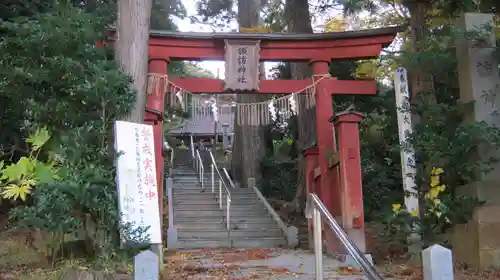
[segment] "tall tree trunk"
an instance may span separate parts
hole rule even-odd
[[[306,108],[303,98],[299,98],[298,131],[298,139],[296,147],[299,155],[298,166],[298,173],[296,194],[292,205],[301,208],[304,206],[306,191],[306,170],[305,159],[302,153],[303,150],[315,144],[317,135],[315,107],[310,108]],[[285,5],[285,14],[288,30],[288,32],[299,33],[313,33],[308,0],[286,0]],[[301,79],[310,78],[312,75],[311,69],[308,63],[290,63],[292,79]]]
[[[234,178],[245,186],[249,177],[255,178],[257,182],[261,179],[260,165],[266,154],[265,127],[261,126],[250,126],[246,125],[242,126],[235,121],[235,125],[232,163],[232,171]],[[238,22],[240,28],[250,28],[259,26],[261,24],[260,9],[262,4],[262,0],[238,0]],[[265,97],[257,93],[252,94],[248,93],[237,93],[236,99],[238,103],[250,103],[263,101]],[[266,76],[261,65],[261,67],[261,79]]]
[[[411,52],[416,53],[425,52],[425,46],[428,34],[428,28],[426,23],[427,15],[431,8],[430,2],[426,0],[419,0],[406,4],[411,14],[410,23]],[[412,104],[432,104],[436,103],[436,96],[434,90],[434,82],[432,73],[432,69],[427,69],[425,65],[419,65],[417,69],[409,69],[409,75],[412,98]],[[420,121],[421,116],[416,112],[412,112],[412,125],[416,126]],[[426,186],[422,185],[420,191],[426,191]],[[425,211],[423,207],[423,203],[420,204],[421,211]],[[432,168],[429,166],[424,166],[424,168],[428,169]],[[425,162],[424,165],[428,165]]]
[[[148,54],[149,34],[150,20],[152,5],[152,0],[118,0],[117,14],[116,39],[115,45],[116,59],[120,66],[122,71],[131,77],[133,87],[136,91],[136,98],[134,106],[129,113],[121,117],[121,120],[137,123],[143,123],[147,94]],[[109,145],[109,155],[114,158],[115,155],[114,144]],[[112,128],[109,133],[109,143],[114,143],[114,132]],[[119,240],[120,233],[116,231],[116,240]]]
[[[426,0],[417,0],[408,4],[408,8],[411,16],[410,21],[411,52],[416,53],[425,52],[425,48],[428,32],[426,21],[427,15],[431,7],[430,2]],[[424,65],[419,65],[417,69],[410,69],[409,75],[412,97],[412,103],[417,104],[421,103],[428,104],[432,104],[436,102],[436,98],[435,91],[434,93],[432,69],[426,69]],[[408,250],[410,254],[418,256],[422,248],[421,236],[417,235],[411,235],[409,241],[409,245]],[[422,217],[427,210],[424,201],[419,197],[419,211]],[[420,121],[420,115],[416,112],[412,112],[412,126],[416,126]],[[427,186],[424,184],[417,184],[417,192],[427,191]],[[424,168],[432,168],[426,163],[424,163]]]
[[[430,9],[430,3],[426,0],[421,0],[415,1],[408,5],[411,16],[410,23],[411,32],[410,32],[412,51],[413,53],[417,53],[425,51],[425,43],[427,39],[428,31],[426,20],[427,14]],[[433,77],[431,69],[425,69],[425,65],[419,65],[419,69],[411,69],[410,74],[412,94],[416,101],[420,100],[431,103],[436,103],[436,98],[433,92]]]
[[[123,117],[123,120],[138,123],[143,123],[147,94],[148,53],[148,45],[152,0],[118,0],[117,42],[116,43],[116,57],[123,71],[132,78],[133,87],[136,91],[136,99],[134,107],[130,113]]]

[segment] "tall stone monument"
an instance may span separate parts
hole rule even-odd
[[[494,61],[493,52],[496,46],[495,30],[488,29],[487,26],[493,26],[493,14],[466,13],[458,21],[459,28],[469,31],[481,31],[483,35],[470,40],[461,39],[457,44],[457,53],[459,66],[460,96],[463,101],[475,101],[466,117],[467,121],[484,121],[489,124],[500,126],[500,81],[498,65],[499,61]],[[486,201],[485,205],[480,207],[474,211],[473,219],[466,224],[456,226],[453,235],[453,249],[454,259],[465,262],[479,268],[500,267],[500,223],[500,166],[495,166],[493,171],[476,182],[459,188],[458,194],[477,197],[481,200]],[[493,154],[498,154],[498,151],[487,150],[483,147],[478,149],[478,156],[487,157]]]

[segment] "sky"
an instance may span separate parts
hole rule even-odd
[[[178,27],[180,31],[185,32],[212,32],[213,28],[208,25],[203,25],[198,23],[192,24],[189,18],[197,14],[196,7],[196,1],[192,0],[182,0],[183,3],[187,11],[188,16],[184,19],[174,18],[174,22]],[[212,72],[217,77],[217,73],[222,80],[225,76],[224,65],[224,61],[204,61],[199,63],[200,66]],[[314,28],[321,30],[321,25],[325,22],[326,18],[319,18],[314,21],[312,26],[318,26],[318,28]],[[278,64],[275,62],[266,62],[265,65],[266,71],[266,75],[269,75],[270,69]],[[236,21],[230,23],[230,26],[225,30],[216,30],[222,32],[228,32],[232,29],[233,30],[237,29],[238,26]]]

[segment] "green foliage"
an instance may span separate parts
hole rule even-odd
[[[117,71],[114,61],[107,59],[109,53],[103,48],[96,47],[95,43],[102,38],[98,30],[103,30],[101,26],[93,21],[94,17],[78,9],[60,9],[55,12],[44,14],[34,21],[23,19],[0,23],[0,30],[5,34],[0,50],[4,54],[0,62],[0,74],[4,83],[0,90],[0,95],[5,96],[9,95],[16,96],[16,100],[11,100],[11,108],[24,108],[24,117],[30,126],[35,124],[45,126],[51,131],[57,132],[80,127],[90,120],[101,119],[102,110],[108,116],[118,115],[126,110],[133,100],[134,96],[128,86],[129,79]],[[110,107],[109,100],[117,100],[115,105]]]
[[[414,97],[415,102],[411,109],[412,113],[419,116],[419,121],[415,126],[409,140],[400,147],[397,140],[392,142],[393,156],[390,161],[398,164],[386,167],[387,172],[378,172],[398,179],[396,182],[401,182],[398,155],[400,150],[412,145],[417,153],[413,163],[417,169],[416,179],[419,193],[422,199],[422,213],[427,213],[417,220],[408,213],[401,213],[396,216],[388,209],[390,204],[381,204],[380,208],[387,208],[380,213],[385,218],[387,232],[394,241],[406,242],[406,238],[415,228],[411,227],[416,221],[425,243],[439,242],[445,244],[449,243],[448,231],[456,224],[466,222],[471,218],[473,209],[482,203],[474,198],[457,196],[456,189],[478,180],[480,175],[489,172],[492,165],[499,160],[495,157],[478,156],[478,148],[484,151],[500,149],[500,129],[479,121],[466,122],[466,116],[471,113],[472,103],[464,103],[460,102],[456,52],[453,42],[460,36],[466,36],[467,40],[474,39],[447,26],[445,28],[435,29],[422,44],[426,46],[423,51],[415,54],[405,53],[393,60],[407,67],[410,72],[415,69],[426,69],[423,71],[432,71],[434,80],[432,91]],[[443,179],[447,187],[439,196],[439,204],[427,199],[429,191],[434,191],[429,175],[434,166],[439,166],[446,170]],[[376,143],[370,128],[363,132],[362,139]],[[384,114],[383,119],[389,123],[396,123],[395,114]],[[393,127],[392,132],[382,133],[382,139],[388,139],[388,134],[397,135],[397,128]],[[375,154],[381,150],[380,143],[370,148]],[[403,201],[403,195],[400,191],[399,199],[395,196],[393,201]],[[491,102],[491,98],[484,99],[476,102]],[[430,213],[426,211],[438,208],[436,212]],[[372,183],[364,178],[365,185]],[[374,156],[381,162],[382,156]],[[397,183],[391,189],[397,190]],[[377,127],[385,127],[378,122]],[[367,161],[373,163],[373,157]]]
[[[198,0],[196,4],[198,13],[201,17],[202,22],[210,22],[213,26],[217,26],[222,27],[228,25],[235,17],[236,19],[236,14],[233,10],[234,0]]]
[[[288,201],[290,201],[294,199],[296,188],[297,169],[296,160],[279,160],[274,157],[266,158],[261,164],[262,176],[262,181],[257,183],[262,193],[265,197]]]
[[[15,124],[7,127],[14,137],[1,140],[3,145],[20,146],[15,139],[21,137],[34,127],[47,127],[36,136],[26,140],[34,148],[39,147],[52,135],[43,152],[37,154],[43,163],[51,155],[57,155],[59,180],[34,180],[30,203],[12,209],[11,218],[26,227],[40,229],[51,234],[54,244],[60,244],[69,236],[86,239],[90,248],[102,258],[111,258],[120,241],[118,233],[121,228],[116,201],[115,169],[113,164],[112,145],[109,140],[115,120],[129,111],[134,102],[135,94],[129,87],[130,78],[120,72],[112,56],[112,50],[102,47],[97,47],[95,43],[103,39],[104,23],[97,15],[69,5],[58,5],[44,13],[35,15],[32,19],[20,18],[0,22],[0,31],[3,36],[0,45],[0,92],[1,106],[12,110],[15,114],[6,114],[2,122]],[[47,249],[49,255],[58,250],[56,246]],[[29,163],[26,168],[34,168]]]
[[[183,4],[180,0],[153,0],[153,4],[151,16],[151,29],[156,30],[164,30],[177,31],[177,27],[174,23],[172,19],[173,16],[180,18],[185,18],[187,13],[185,8]]]
[[[411,213],[406,210],[401,208],[401,204],[392,204],[392,213],[385,213],[384,218],[385,230],[381,235],[389,240],[386,241],[398,244],[408,244],[408,237],[412,234],[419,234],[422,238],[425,247],[438,243],[448,246],[451,246],[448,234],[453,225],[465,223],[472,218],[472,209],[485,203],[474,198],[458,196],[450,196],[450,190],[441,178],[444,172],[442,168],[433,168],[429,177],[429,190],[419,199],[424,206],[425,211],[419,217],[419,208]]]
[[[26,139],[26,142],[31,144],[31,148],[28,157],[21,157],[17,162],[6,165],[2,162],[0,162],[0,193],[3,198],[13,200],[20,199],[25,202],[27,198],[31,193],[33,186],[43,183],[52,181],[57,178],[57,171],[56,162],[52,160],[45,162],[37,160],[42,147],[50,138],[49,132],[44,128],[41,129],[37,129],[33,135]]]

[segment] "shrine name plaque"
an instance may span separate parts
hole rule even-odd
[[[260,49],[260,41],[236,40],[225,40],[225,91],[258,91],[259,87],[259,71]]]

